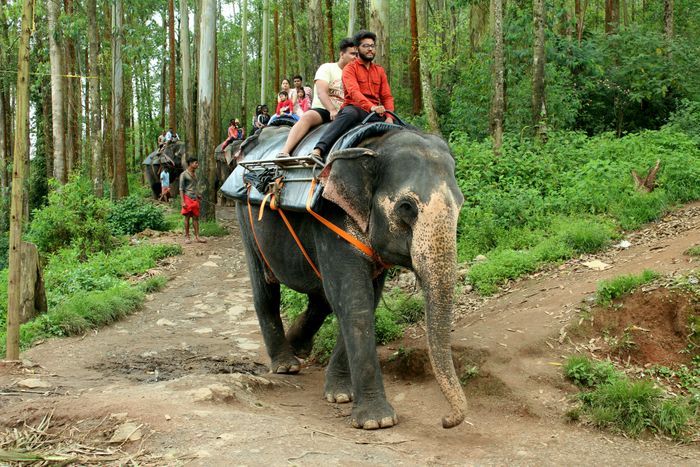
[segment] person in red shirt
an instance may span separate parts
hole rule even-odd
[[[243,130],[240,126],[240,122],[236,119],[232,119],[229,123],[230,125],[228,129],[228,136],[223,145],[221,150],[225,150],[227,146],[236,140],[243,140]]]
[[[313,150],[313,154],[318,157],[325,158],[333,143],[343,134],[362,121],[372,112],[376,113],[370,118],[369,122],[384,121],[393,124],[393,118],[386,111],[394,111],[394,99],[391,93],[386,74],[382,67],[373,63],[376,47],[376,35],[369,31],[360,31],[353,38],[358,51],[358,58],[343,68],[342,79],[344,91],[344,102],[334,121],[329,125]]]

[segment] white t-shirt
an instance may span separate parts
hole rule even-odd
[[[340,108],[344,101],[344,94],[342,82],[342,70],[335,61],[330,63],[325,63],[319,67],[314,78],[314,83],[318,80],[322,80],[328,82],[328,95],[336,110]],[[313,97],[311,108],[325,108],[319,97],[317,86],[314,84]]]

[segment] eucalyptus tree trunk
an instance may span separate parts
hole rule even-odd
[[[335,49],[333,33],[333,19],[332,4],[332,0],[325,0],[325,8],[326,30],[326,34],[328,47],[327,49],[328,57],[328,61],[331,62],[335,61],[334,53]]]
[[[620,9],[619,0],[605,0],[605,30],[606,34],[616,34],[619,29],[619,17]]]
[[[277,5],[275,5],[273,14],[274,44],[274,83],[276,84],[280,83],[280,67],[279,44],[279,9]]]
[[[414,115],[418,115],[421,111],[423,105],[421,87],[420,67],[419,46],[416,0],[410,0],[410,21],[411,43],[411,54],[409,63],[411,83],[412,93],[412,111]]]
[[[216,194],[214,188],[215,170],[216,168],[212,156],[212,142],[213,138],[212,131],[213,103],[215,80],[214,68],[216,31],[216,0],[202,0],[201,5],[200,41],[199,50],[198,105],[198,155],[201,163],[199,177],[206,181],[202,195],[202,218],[206,220],[215,220]]]
[[[99,90],[99,81],[100,71],[98,68],[98,37],[96,15],[96,0],[87,0],[88,32],[89,44],[90,70],[89,75],[93,77],[88,79],[90,102],[90,116],[91,136],[92,158],[92,177],[93,189],[96,196],[101,197],[103,196],[104,175],[103,170],[104,160],[103,155],[101,125],[101,102]]]
[[[311,0],[309,4],[308,14],[309,20],[309,32],[312,63],[316,64],[317,66],[323,63],[323,40],[322,36],[323,24],[323,20],[321,4],[321,0]]]
[[[370,0],[370,30],[377,35],[376,62],[380,65],[385,68],[388,76],[390,72],[389,45],[389,4],[388,0]]]
[[[420,42],[426,43],[427,35],[427,21],[428,17],[427,10],[427,0],[417,0],[416,2],[418,35],[419,39],[418,49],[420,61],[420,71],[423,105],[423,109],[427,118],[430,131],[439,135],[440,131],[437,113],[435,109],[432,91],[432,84],[425,47],[420,44]]]
[[[174,0],[168,0],[168,20],[169,64],[169,126],[175,131],[177,127],[176,102],[176,62],[175,39],[175,25]]]
[[[162,16],[164,35],[165,41],[164,39],[161,70],[161,83],[160,94],[161,102],[160,125],[161,129],[165,129],[166,123],[165,117],[166,115],[166,101],[167,103],[166,93],[167,60],[164,52],[168,50],[168,33],[166,17],[164,13]]]
[[[357,30],[363,30],[367,29],[369,24],[367,16],[367,0],[357,0],[357,17],[355,25]]]
[[[470,6],[470,18],[469,23],[470,39],[470,43],[472,51],[476,51],[480,48],[489,26],[489,21],[488,0],[473,1]]]
[[[123,99],[123,90],[124,86],[123,75],[122,50],[123,30],[122,26],[123,10],[122,0],[114,0],[112,14],[112,90],[113,124],[114,192],[114,198],[119,199],[128,196],[128,184],[126,167]]]
[[[65,149],[66,155],[66,168],[68,175],[78,167],[80,161],[81,145],[82,141],[80,127],[81,106],[80,89],[80,80],[72,77],[67,76],[65,80],[66,116],[66,145]],[[65,37],[65,75],[80,75],[78,65],[75,42],[72,34]],[[73,0],[64,0],[64,10],[66,15],[72,18],[74,14],[73,4]]]
[[[241,105],[240,109],[242,118],[241,121],[245,129],[248,124],[247,111],[247,92],[248,80],[247,75],[248,61],[247,56],[248,50],[248,33],[247,29],[248,25],[248,0],[242,0],[241,39]],[[288,13],[285,10],[285,15]]]
[[[268,69],[269,41],[269,20],[270,6],[269,4],[270,0],[263,0],[263,7],[262,41],[261,58],[260,56],[261,64],[261,75],[260,98],[260,102],[264,104],[267,93]]]
[[[532,85],[532,123],[535,135],[542,141],[546,140],[547,134],[546,120],[547,114],[546,108],[545,89],[545,11],[544,0],[533,0],[533,12],[534,34],[535,39],[533,56]]]
[[[47,9],[49,33],[51,81],[53,144],[54,151],[53,156],[53,163],[54,169],[53,176],[60,184],[66,184],[66,174],[64,140],[64,85],[62,59],[62,53],[60,41],[60,32],[58,28],[58,21],[60,6],[57,0],[47,0]]]
[[[492,0],[493,12],[492,11],[493,21],[494,49],[493,56],[493,83],[494,95],[493,93],[490,121],[490,128],[493,139],[494,155],[499,156],[502,145],[504,128],[505,106],[505,75],[504,52],[503,21],[503,0]]]
[[[664,32],[667,39],[670,40],[674,37],[674,0],[664,0]]]
[[[6,360],[19,360],[19,322],[21,303],[21,278],[22,234],[25,193],[25,176],[28,166],[27,162],[29,158],[29,76],[30,40],[33,17],[33,0],[24,0],[21,28],[21,37],[18,52],[18,67],[16,91],[16,115],[12,188],[11,215],[9,245],[8,310],[7,314],[6,353]]]
[[[357,0],[349,0],[348,5],[349,3],[348,10],[349,8],[348,17],[348,21],[347,36],[352,37],[355,32],[355,24],[357,20]]]
[[[0,233],[6,230],[5,218],[6,208],[5,202],[7,195],[7,190],[9,187],[8,168],[9,156],[6,144],[7,137],[5,133],[7,126],[6,122],[9,117],[7,109],[5,107],[5,100],[6,90],[4,77],[0,77],[0,206],[3,210],[3,214],[0,217]],[[6,38],[7,24],[5,16],[6,8],[0,8],[0,63],[7,63],[6,51],[8,42]],[[4,6],[4,0],[1,4]]]
[[[588,7],[589,0],[583,0],[583,5],[581,0],[575,0],[575,14],[576,18],[577,38],[579,45],[581,44],[584,27],[584,23],[586,11]]]
[[[195,140],[195,133],[192,116],[191,62],[189,36],[189,16],[187,0],[180,0],[179,8],[180,12],[180,45],[182,77],[182,86],[183,108],[185,131],[183,133],[186,139],[187,154],[193,154],[196,147]]]

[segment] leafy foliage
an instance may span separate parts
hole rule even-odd
[[[29,241],[34,242],[42,253],[52,253],[64,247],[73,246],[79,249],[80,253],[84,256],[89,253],[108,249],[112,244],[112,235],[107,222],[107,217],[110,211],[110,204],[108,200],[97,198],[92,194],[92,188],[88,180],[73,175],[69,182],[62,186],[54,183],[48,198],[48,206],[34,211],[28,234]]]
[[[143,197],[133,195],[117,201],[108,216],[109,226],[112,232],[118,235],[126,234],[131,235],[149,229],[161,231],[167,230],[167,225],[164,214],[163,209]]]

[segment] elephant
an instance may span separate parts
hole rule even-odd
[[[217,192],[222,185],[231,174],[236,166],[236,155],[244,140],[235,140],[227,146],[226,150],[222,150],[223,143],[219,144],[215,149],[216,173],[215,189]],[[226,198],[222,197],[221,203],[226,204]]]
[[[170,169],[171,194],[176,197],[177,191],[177,185],[176,180],[186,167],[186,161],[187,157],[186,148],[186,144],[181,141],[172,144],[166,145],[162,151],[154,151],[143,161],[144,171],[144,177],[146,181],[151,188],[155,199],[159,197],[161,192],[160,175],[160,167],[167,165]]]
[[[386,398],[375,341],[374,313],[381,296],[388,265],[404,266],[415,272],[424,293],[429,357],[437,381],[452,410],[441,420],[444,428],[457,427],[465,418],[467,401],[454,367],[450,342],[451,317],[456,279],[456,234],[458,214],[464,199],[455,179],[455,161],[444,139],[412,129],[399,129],[365,139],[356,147],[332,152],[318,178],[324,187],[322,202],[317,213],[370,247],[375,253],[369,256],[305,212],[287,211],[285,216],[306,251],[307,260],[283,222],[282,216],[268,208],[259,221],[260,206],[238,201],[236,209],[252,286],[255,309],[273,373],[294,374],[301,370],[300,357],[308,355],[314,335],[329,314],[336,313],[340,331],[325,374],[324,396],[327,401],[339,403],[354,402],[350,418],[352,427],[367,429],[388,428],[398,423],[396,412]],[[308,307],[285,334],[280,312],[280,284],[307,295]]]

